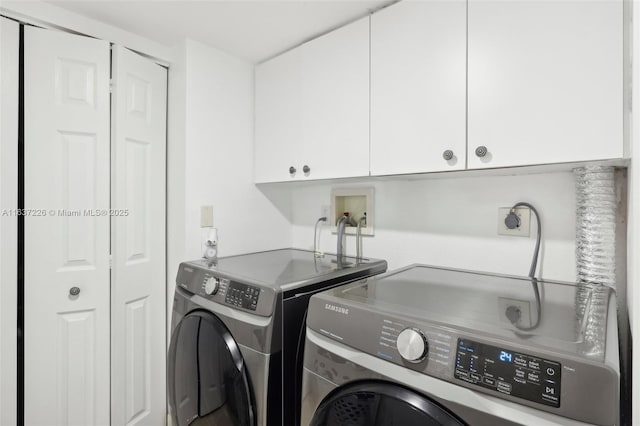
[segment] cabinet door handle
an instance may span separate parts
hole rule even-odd
[[[80,288],[76,286],[70,288],[69,293],[72,296],[78,296],[80,293]]]
[[[296,168],[292,166],[290,166],[289,171],[290,174],[292,175],[296,173]]]
[[[487,147],[485,146],[478,146],[475,151],[476,156],[481,158],[486,156],[488,152]]]
[[[454,154],[452,150],[445,150],[442,155],[444,160],[448,160],[447,161],[451,160],[454,156]]]
[[[310,172],[310,167],[308,165],[304,165],[303,167],[303,171],[306,175],[307,174]]]

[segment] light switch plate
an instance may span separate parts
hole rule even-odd
[[[211,205],[204,205],[202,206],[201,207],[201,228],[212,227],[213,227],[213,206]]]

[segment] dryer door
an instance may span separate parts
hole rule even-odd
[[[421,395],[398,385],[382,382],[367,382],[343,386],[328,396],[320,405],[312,421],[310,426],[386,426],[391,425],[414,426],[461,426],[465,424],[451,413],[436,403]]]
[[[169,350],[168,371],[168,396],[171,415],[175,426],[199,425],[232,426],[255,426],[255,417],[251,394],[244,362],[236,342],[222,322],[214,315],[208,312],[194,311],[184,316],[174,329]]]

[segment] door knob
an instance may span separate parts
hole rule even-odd
[[[476,156],[482,158],[480,157],[485,157],[488,152],[487,147],[485,146],[478,146],[475,151]]]
[[[289,171],[290,174],[292,175],[296,173],[296,168],[292,166],[290,166]]]
[[[76,296],[80,294],[80,288],[76,286],[70,288],[69,293],[72,296]]]
[[[444,159],[448,161],[452,159],[454,155],[453,151],[451,150],[445,150],[442,155]]]

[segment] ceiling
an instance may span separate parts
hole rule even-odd
[[[253,62],[259,62],[291,48],[332,29],[364,16],[395,0],[286,0],[282,1],[268,0],[204,0],[197,1],[179,0],[164,1],[150,0],[123,1],[119,0],[105,1],[101,0],[49,0],[48,3],[117,27],[169,46],[175,45],[185,38],[191,38]]]

